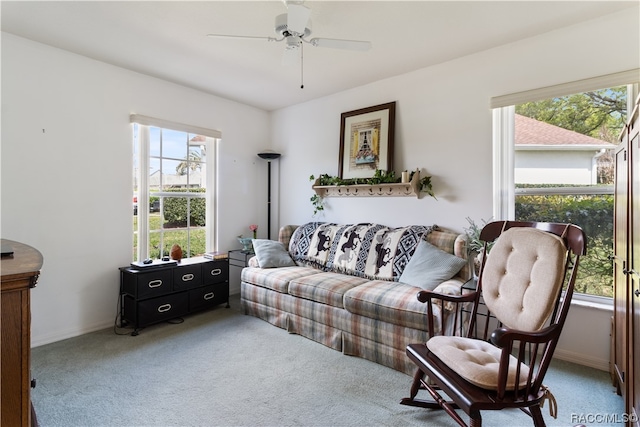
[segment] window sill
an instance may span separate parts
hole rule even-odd
[[[611,298],[597,297],[589,297],[579,298],[573,297],[571,304],[577,306],[590,308],[604,311],[613,312],[613,302]]]

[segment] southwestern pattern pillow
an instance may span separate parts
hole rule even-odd
[[[412,255],[419,241],[431,231],[433,227],[413,226],[398,228],[390,228],[382,225],[365,223],[343,226],[335,235],[327,263],[327,269],[370,279],[397,281]]]
[[[339,228],[339,225],[328,223],[312,222],[299,227],[294,233],[290,241],[289,250],[292,257],[295,261],[308,265],[323,269],[325,268],[328,257],[331,242]]]

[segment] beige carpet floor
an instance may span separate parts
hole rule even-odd
[[[399,405],[400,399],[407,396],[411,380],[407,375],[365,360],[347,356],[302,337],[290,334],[259,319],[239,313],[239,298],[234,296],[229,309],[219,308],[185,317],[182,324],[161,323],[142,330],[139,336],[117,335],[109,329],[38,347],[33,349],[32,372],[38,382],[31,396],[41,426],[384,426],[454,426],[454,422],[441,411],[433,411]],[[612,387],[608,373],[557,360],[545,380],[557,398],[559,410],[557,419],[550,418],[546,406],[542,411],[549,426],[573,426],[585,421],[599,421],[598,426],[611,425],[612,417],[623,412],[623,402]],[[531,420],[519,410],[485,413],[485,426],[511,426],[532,425]]]

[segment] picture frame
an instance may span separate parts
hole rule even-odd
[[[373,177],[377,169],[388,171],[393,167],[393,155],[395,124],[395,113],[396,101],[342,113],[340,129],[339,166],[338,175],[340,179],[369,178]]]

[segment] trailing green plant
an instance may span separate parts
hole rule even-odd
[[[420,191],[428,194],[432,197],[437,200],[437,199],[433,191],[431,180],[432,176],[426,176],[422,178],[421,178],[419,184],[420,182]],[[410,173],[410,182],[415,172],[416,171]]]
[[[324,210],[324,207],[323,200],[318,194],[314,194],[310,199],[311,202],[314,209],[313,214],[313,216],[315,216],[320,212]]]

